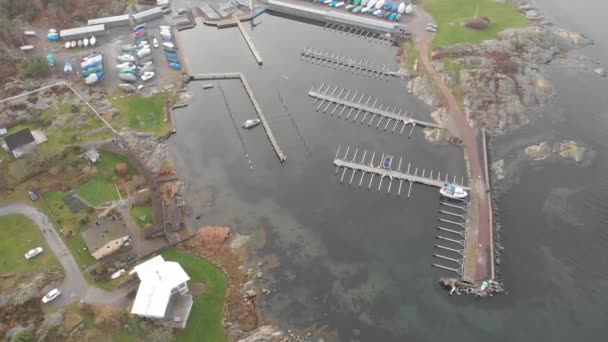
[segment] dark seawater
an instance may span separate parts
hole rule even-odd
[[[608,180],[605,175],[606,166],[604,133],[607,119],[606,81],[559,66],[548,66],[550,78],[559,94],[553,103],[534,115],[532,125],[496,140],[494,157],[510,163],[520,155],[522,147],[545,140],[579,139],[598,150],[593,165],[585,169],[564,161],[517,164],[508,188],[499,199],[504,250],[502,268],[509,294],[490,300],[448,296],[436,285],[439,277],[449,274],[431,267],[439,205],[438,191],[415,184],[409,201],[405,185],[401,197],[396,197],[396,182],[387,196],[387,181],[378,193],[378,178],[368,192],[369,177],[363,181],[364,188],[358,190],[358,175],[349,187],[350,173],[340,185],[341,170],[336,176],[332,162],[338,145],[368,149],[368,161],[371,151],[401,155],[415,167],[446,171],[459,177],[466,174],[461,149],[427,143],[418,128],[410,138],[317,113],[307,93],[313,85],[329,82],[381,97],[388,104],[400,106],[417,113],[417,118],[429,120],[428,108],[408,93],[402,80],[383,81],[300,61],[300,51],[306,46],[329,49],[395,67],[395,49],[305,23],[264,14],[250,33],[265,63],[259,68],[237,29],[218,30],[205,26],[182,32],[183,52],[194,73],[244,72],[287,157],[287,163],[280,165],[261,127],[241,133],[254,170],[250,168],[218,87],[202,91],[202,82],[192,82],[189,87],[193,95],[190,106],[176,113],[178,134],[170,139],[170,154],[187,186],[187,200],[194,214],[202,217],[192,225],[228,224],[238,233],[252,235],[251,250],[258,257],[278,256],[279,266],[264,270],[264,281],[274,294],[260,300],[265,316],[286,329],[328,326],[339,333],[340,341],[349,341],[353,329],[361,330],[360,341],[570,341],[598,341],[608,337],[603,326],[608,318],[608,264],[605,250],[608,245]],[[237,81],[221,82],[237,125],[256,115],[245,93]],[[310,149],[310,156],[283,109],[277,88]],[[215,191],[215,201],[209,206],[205,199],[207,190]]]

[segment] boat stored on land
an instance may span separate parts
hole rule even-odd
[[[406,6],[404,2],[401,2],[398,7],[397,12],[400,14],[404,13],[405,11]]]
[[[20,49],[23,51],[28,51],[33,49],[35,47],[32,45],[23,45],[25,46],[21,46]]]
[[[467,197],[468,195],[467,191],[462,187],[458,185],[452,184],[447,183],[449,182],[445,182],[443,186],[440,190],[440,194],[445,197],[455,199],[463,199]]]
[[[89,40],[90,45],[93,46],[96,44],[96,39],[93,35]]]

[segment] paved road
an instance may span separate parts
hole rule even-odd
[[[430,59],[429,44],[436,35],[425,30],[426,24],[434,21],[432,17],[423,10],[424,3],[431,0],[427,0],[421,5],[416,6],[415,17],[409,23],[423,65],[437,86],[447,103],[448,111],[454,125],[453,129],[463,142],[465,155],[469,163],[471,197],[478,197],[470,203],[478,206],[470,211],[477,214],[477,244],[476,255],[472,257],[476,263],[474,280],[482,280],[494,277],[493,270],[493,238],[492,227],[490,223],[489,200],[486,190],[489,188],[485,180],[484,164],[479,148],[478,140],[480,133],[479,128],[470,126],[466,117],[448,86],[431,63]],[[439,27],[439,30],[448,28]]]
[[[58,284],[53,284],[44,289],[45,292],[54,287],[59,288],[63,293],[61,297],[52,303],[53,306],[63,306],[76,301],[83,300],[85,302],[100,305],[127,306],[131,302],[125,297],[130,288],[125,288],[110,292],[95,287],[88,284],[80,270],[74,258],[63,240],[58,234],[53,227],[47,216],[36,208],[25,204],[18,203],[6,206],[0,208],[0,216],[15,214],[23,215],[35,222],[45,238],[49,247],[57,257],[63,267],[65,274],[65,278]]]

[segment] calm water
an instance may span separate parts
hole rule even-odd
[[[503,270],[510,294],[490,301],[450,297],[437,287],[438,277],[447,274],[431,267],[438,203],[436,190],[414,185],[411,199],[396,196],[396,182],[387,196],[387,182],[378,193],[378,179],[368,192],[369,177],[364,180],[365,190],[340,183],[331,162],[339,145],[385,153],[401,155],[415,167],[439,170],[458,176],[465,174],[461,150],[451,146],[437,146],[425,142],[419,129],[409,138],[317,113],[306,93],[314,85],[329,82],[379,96],[388,104],[401,106],[417,113],[417,118],[428,119],[428,108],[407,93],[401,80],[382,81],[299,61],[300,51],[306,46],[325,48],[395,66],[395,49],[326,30],[313,25],[264,14],[253,31],[248,27],[265,62],[259,68],[236,28],[218,31],[207,27],[181,32],[189,65],[194,73],[241,71],[246,75],[288,159],[284,166],[279,163],[261,127],[241,133],[253,168],[252,172],[218,87],[203,91],[200,83],[191,83],[192,101],[189,107],[177,113],[177,135],[171,139],[171,156],[187,183],[189,204],[201,218],[195,225],[230,224],[237,233],[253,235],[252,253],[279,262],[279,266],[265,270],[264,279],[274,293],[261,302],[265,315],[286,329],[328,326],[339,333],[340,340],[348,341],[354,329],[361,329],[361,341],[436,341],[444,338],[459,341],[526,341],[541,340],[568,341],[576,337],[591,341],[607,335],[602,329],[607,317],[608,266],[603,255],[608,239],[604,224],[608,218],[608,182],[604,174],[606,159],[602,151],[606,101],[604,80],[557,69],[552,79],[560,95],[529,127],[497,141],[497,158],[512,160],[522,146],[545,139],[579,138],[599,149],[594,165],[585,169],[563,162],[519,165],[516,179],[499,201],[505,249]],[[239,82],[221,82],[237,125],[256,114]],[[278,89],[307,145],[302,143],[292,122],[285,116]],[[215,190],[215,201],[210,207],[205,200],[207,189]]]

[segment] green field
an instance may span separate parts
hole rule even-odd
[[[115,201],[120,199],[114,183],[118,181],[118,176],[115,170],[117,164],[122,163],[126,163],[128,166],[128,174],[132,176],[137,175],[137,171],[130,163],[126,157],[106,152],[100,152],[101,161],[96,166],[97,172],[98,172],[96,176],[87,182],[80,185],[76,188],[76,192],[88,202],[92,205],[95,206],[111,201]]]
[[[426,11],[430,13],[435,19],[439,29],[435,38],[432,43],[432,47],[437,47],[462,42],[478,43],[490,39],[495,38],[499,32],[507,28],[514,28],[528,26],[528,20],[509,3],[504,3],[494,0],[429,0],[425,7]],[[461,26],[464,21],[475,17],[477,11],[477,17],[486,17],[490,18],[491,22],[486,29],[478,31]]]
[[[226,289],[228,285],[227,280],[223,272],[214,265],[204,259],[194,256],[182,251],[172,249],[163,252],[163,256],[166,260],[179,262],[191,279],[189,283],[190,288],[194,284],[200,282],[204,283],[206,287],[203,293],[194,298],[194,304],[185,329],[176,333],[177,341],[209,341],[218,342],[229,341],[222,326],[223,310]]]
[[[144,228],[147,224],[152,224],[152,208],[150,204],[139,206],[133,206],[131,210],[131,214],[136,222],[140,228]]]
[[[163,136],[170,132],[170,123],[166,117],[164,109],[165,95],[158,94],[150,97],[132,96],[121,98],[117,98],[112,101],[113,106],[117,108],[121,114],[119,118],[111,123],[115,125],[132,128],[138,131],[150,132],[154,132],[159,136]]]
[[[53,253],[48,247],[43,235],[40,231],[35,223],[26,217],[21,215],[9,215],[0,217],[0,274],[11,274],[19,275],[34,271],[41,271],[56,267],[61,268],[59,262]],[[26,260],[23,254],[36,247],[42,247],[44,252],[32,259]]]

